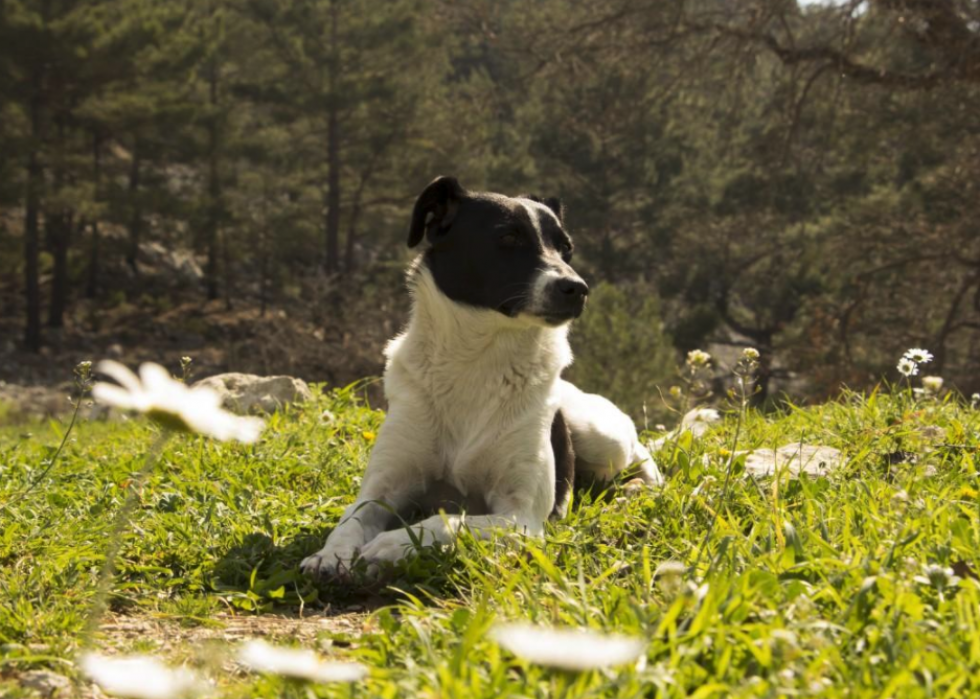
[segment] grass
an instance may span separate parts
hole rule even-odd
[[[666,445],[657,458],[669,476],[664,493],[625,498],[616,488],[595,499],[580,494],[566,520],[551,524],[544,542],[462,540],[452,552],[423,554],[378,585],[318,587],[296,571],[301,557],[317,549],[356,490],[382,413],[363,405],[353,388],[318,394],[314,403],[273,416],[264,438],[256,446],[224,445],[189,436],[171,438],[145,488],[123,544],[110,600],[114,618],[153,620],[149,631],[126,638],[104,630],[100,643],[117,650],[150,652],[203,667],[223,697],[377,696],[382,697],[774,697],[778,696],[951,697],[980,694],[980,527],[977,471],[980,413],[952,399],[913,402],[906,394],[849,395],[836,402],[767,416],[750,411],[740,429],[738,450],[805,441],[843,449],[847,465],[828,479],[744,479],[739,458],[725,499],[720,498],[736,423],[732,416],[701,440]],[[73,662],[114,519],[157,434],[142,420],[105,423],[82,420],[53,464],[66,423],[0,428],[0,696],[34,697],[20,680],[29,670],[50,669],[84,686]],[[255,618],[256,628],[285,612],[310,617],[347,611],[368,607],[344,628],[326,623],[321,632],[292,638],[338,658],[359,660],[373,669],[362,686],[309,686],[236,672],[222,646],[168,640],[151,629],[163,627],[221,632],[231,613]],[[641,635],[650,641],[644,664],[574,676],[515,660],[488,638],[495,621],[518,619]],[[685,580],[656,578],[656,568],[668,560],[695,566]],[[25,488],[49,468],[39,485],[24,496]]]

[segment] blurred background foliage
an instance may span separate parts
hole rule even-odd
[[[48,381],[59,357],[76,360],[111,354],[127,360],[195,355],[202,373],[226,369],[293,373],[340,384],[381,372],[381,346],[403,324],[409,305],[401,283],[408,215],[416,194],[437,174],[455,174],[467,188],[563,197],[578,267],[597,290],[574,336],[576,382],[618,400],[636,416],[658,400],[684,350],[710,347],[721,359],[747,345],[760,349],[762,399],[786,392],[801,400],[874,384],[908,346],[928,347],[937,357],[930,369],[967,394],[980,389],[980,6],[977,0],[840,0],[825,3],[788,0],[434,0],[4,0],[0,16],[0,380],[23,383]]]

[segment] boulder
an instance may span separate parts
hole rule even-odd
[[[293,403],[302,403],[312,398],[312,394],[307,384],[300,379],[287,376],[276,376],[264,377],[250,374],[234,373],[225,373],[203,379],[195,383],[193,387],[206,387],[212,389],[222,397],[222,402],[225,408],[240,413],[263,412],[273,412],[280,407]]]
[[[747,453],[745,464],[745,475],[760,476],[771,476],[777,472],[788,472],[793,476],[798,476],[802,471],[812,477],[828,475],[832,471],[840,467],[844,462],[843,454],[837,449],[821,445],[795,444],[789,444],[773,449],[758,449]]]

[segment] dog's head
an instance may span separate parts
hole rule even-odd
[[[572,241],[564,229],[562,208],[558,199],[542,199],[535,196],[508,197],[500,194],[466,191],[453,177],[439,177],[424,189],[414,207],[408,241],[409,247],[415,247],[425,238],[429,245],[422,262],[430,271],[441,293],[454,301],[475,307],[493,310],[511,318],[525,318],[556,327],[578,317],[584,309],[589,288],[570,265],[573,249]]]

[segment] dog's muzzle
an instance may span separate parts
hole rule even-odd
[[[548,322],[554,324],[560,324],[579,317],[584,310],[589,292],[589,287],[580,277],[563,276],[550,281],[545,290],[544,301],[538,314]]]

